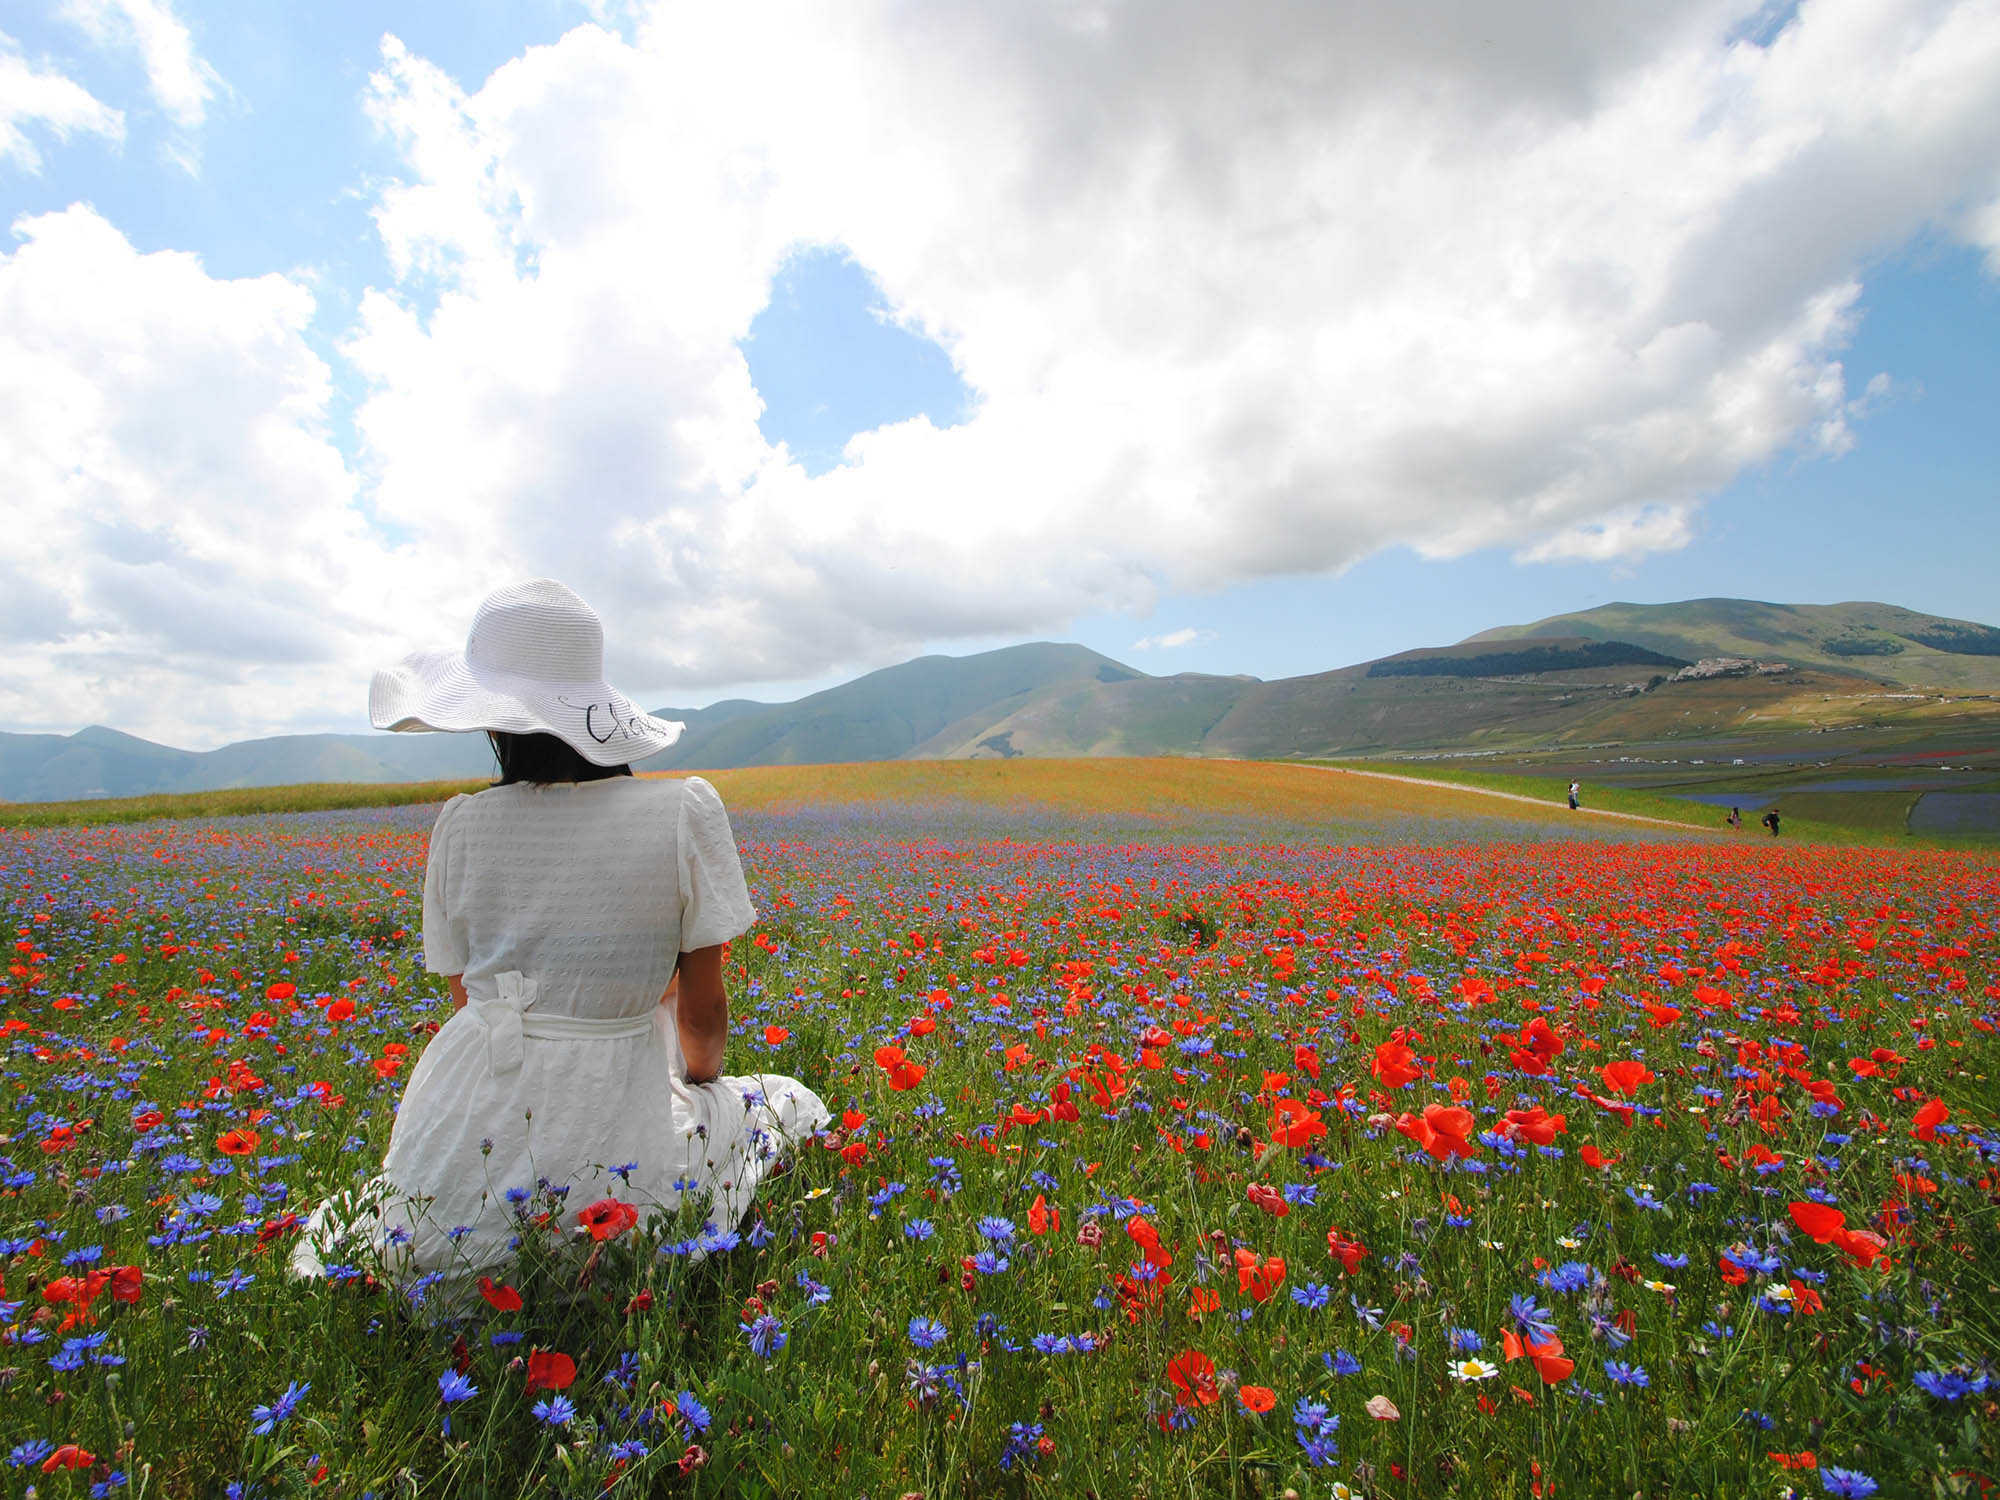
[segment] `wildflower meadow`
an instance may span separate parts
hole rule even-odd
[[[0,882],[12,947],[0,992],[0,1472],[10,1493],[61,1496],[839,1495],[1732,1497],[1992,1494],[2000,1478],[1999,858],[1980,852],[1813,847],[1532,823],[1325,825],[1027,820],[991,804],[955,816],[739,810],[737,826],[761,924],[731,950],[731,1072],[793,1074],[827,1098],[836,1127],[797,1146],[743,1223],[713,1223],[693,1201],[668,1214],[609,1194],[509,1183],[517,1231],[507,1264],[462,1301],[364,1262],[300,1284],[286,1259],[311,1207],[377,1170],[403,1082],[450,1003],[419,959],[418,904],[432,806],[0,832]]]

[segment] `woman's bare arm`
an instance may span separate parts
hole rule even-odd
[[[687,1062],[689,1082],[704,1083],[719,1077],[723,1068],[728,1021],[728,1002],[723,976],[723,947],[717,945],[681,953],[677,973],[677,1020],[682,1050]],[[676,985],[669,985],[670,996]]]
[[[462,982],[462,975],[456,974],[447,976],[454,1012],[462,1009],[467,1003],[467,993]]]

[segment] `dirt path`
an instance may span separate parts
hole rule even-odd
[[[1560,804],[1541,798],[1420,777],[1326,765],[1312,765],[1310,769],[1455,791],[1492,798],[1530,804],[1543,809],[1562,808]],[[1716,832],[1701,826],[1647,816],[1586,807],[1575,809],[1577,815],[1613,819],[1674,829],[1686,832]]]

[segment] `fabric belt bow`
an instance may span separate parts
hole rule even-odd
[[[538,998],[537,981],[517,971],[506,971],[495,976],[497,994],[493,997],[472,1000],[472,1005],[487,1034],[489,1069],[492,1075],[499,1076],[516,1071],[521,1067],[525,1054],[523,1014]]]

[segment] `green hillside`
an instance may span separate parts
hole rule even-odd
[[[1468,638],[1471,643],[1563,636],[1627,642],[1669,655],[1693,659],[1726,655],[1780,661],[1906,686],[2000,692],[2000,629],[1878,603],[1854,602],[1829,605],[1792,605],[1733,599],[1702,599],[1662,605],[1616,603],[1523,625],[1498,627]]]
[[[1047,642],[1027,644],[961,658],[929,656],[884,669],[789,704],[756,706],[715,724],[694,720],[678,745],[645,763],[645,769],[687,769],[883,760],[909,755],[953,725],[970,720],[991,725],[1037,694],[1061,685],[1117,683],[1141,675],[1083,646]]]

